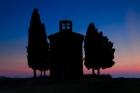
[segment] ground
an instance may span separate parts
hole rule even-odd
[[[40,78],[34,79],[30,78],[26,79],[19,79],[13,78],[15,79],[7,78],[1,78],[0,81],[0,93],[140,93],[140,79],[130,78],[91,78],[92,77],[88,78],[75,79],[69,80],[59,80],[47,78]]]

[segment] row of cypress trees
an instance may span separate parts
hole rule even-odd
[[[99,72],[97,73],[99,76],[100,72],[100,68],[101,69],[109,68],[113,66],[115,62],[113,61],[114,57],[114,54],[115,50],[113,47],[113,43],[105,36],[103,36],[102,32],[98,32],[98,31],[95,27],[93,23],[90,23],[87,30],[84,41],[84,47],[85,55],[84,62],[85,66],[89,69],[92,69],[93,73],[94,75],[96,70]],[[49,44],[47,40],[47,35],[46,33],[44,24],[41,22],[39,12],[38,14],[38,9],[34,9],[33,13],[32,13],[30,25],[28,33],[28,48],[27,46],[28,57],[27,55],[28,63],[29,67],[33,69],[34,73],[34,77],[36,77],[36,70],[37,70],[41,71],[41,77],[43,73],[42,72],[44,72],[44,77],[45,75],[45,71],[49,69]]]

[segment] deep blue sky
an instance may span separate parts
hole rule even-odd
[[[13,76],[19,76],[26,75],[30,69],[28,69],[26,57],[27,54],[26,51],[28,31],[31,15],[34,8],[38,8],[41,18],[42,22],[45,23],[46,29],[47,34],[49,35],[53,33],[58,32],[58,24],[60,20],[64,19],[68,19],[73,21],[73,31],[83,34],[85,34],[87,27],[90,22],[94,22],[96,27],[103,32],[105,36],[106,34],[113,43],[114,41],[114,46],[117,50],[116,51],[116,64],[112,70],[106,71],[116,76],[132,76],[134,73],[136,77],[140,76],[140,65],[140,48],[138,47],[140,44],[140,0],[0,0],[0,75]],[[137,69],[134,68],[138,65]]]
[[[2,40],[14,38],[25,35],[26,31],[28,28],[31,14],[33,9],[35,8],[39,8],[40,13],[42,21],[45,23],[47,31],[49,34],[57,31],[58,29],[58,24],[59,20],[64,19],[69,19],[73,21],[74,30],[77,32],[81,32],[81,29],[84,34],[87,27],[90,22],[94,22],[99,29],[102,27],[112,24],[115,24],[122,25],[127,12],[131,9],[133,11],[138,12],[140,11],[139,4],[140,6],[140,1],[138,0],[0,0],[0,29],[4,33],[0,34],[0,39]]]

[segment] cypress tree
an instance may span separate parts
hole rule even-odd
[[[92,69],[93,74],[95,74],[95,72],[93,71],[98,70],[98,75],[100,74],[100,70],[101,68],[103,69],[112,67],[114,64],[114,60],[113,62],[115,49],[113,47],[113,43],[111,41],[110,42],[106,36],[103,36],[102,32],[98,32],[98,31],[95,27],[93,23],[90,23],[87,30],[84,42],[85,56],[85,64],[84,62],[85,66],[89,69]]]
[[[28,44],[27,49],[28,57],[27,55],[28,62],[28,66],[33,69],[34,73],[34,77],[36,77],[36,70],[40,70],[42,74],[42,71],[46,71],[47,69],[48,64],[47,63],[48,46],[48,42],[46,40],[47,36],[46,38],[45,28],[44,24],[41,23],[40,16],[38,12],[38,9],[34,9],[31,17],[30,26],[28,32]]]

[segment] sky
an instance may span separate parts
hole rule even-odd
[[[59,28],[59,21],[65,19],[70,19],[73,23],[73,31],[85,35],[87,28],[89,23],[93,22],[98,30],[103,32],[103,34],[107,36],[114,44],[114,48],[116,49],[115,54],[115,64],[113,67],[100,71],[104,74],[110,74],[114,77],[133,77],[140,78],[140,0],[0,0],[0,76],[15,77],[32,77],[32,69],[28,67],[27,62],[27,50],[26,50],[28,39],[28,30],[32,12],[34,8],[38,8],[41,17],[41,21],[45,24],[47,36],[48,35],[58,32]],[[87,70],[84,66],[84,74],[90,74],[92,70]]]

